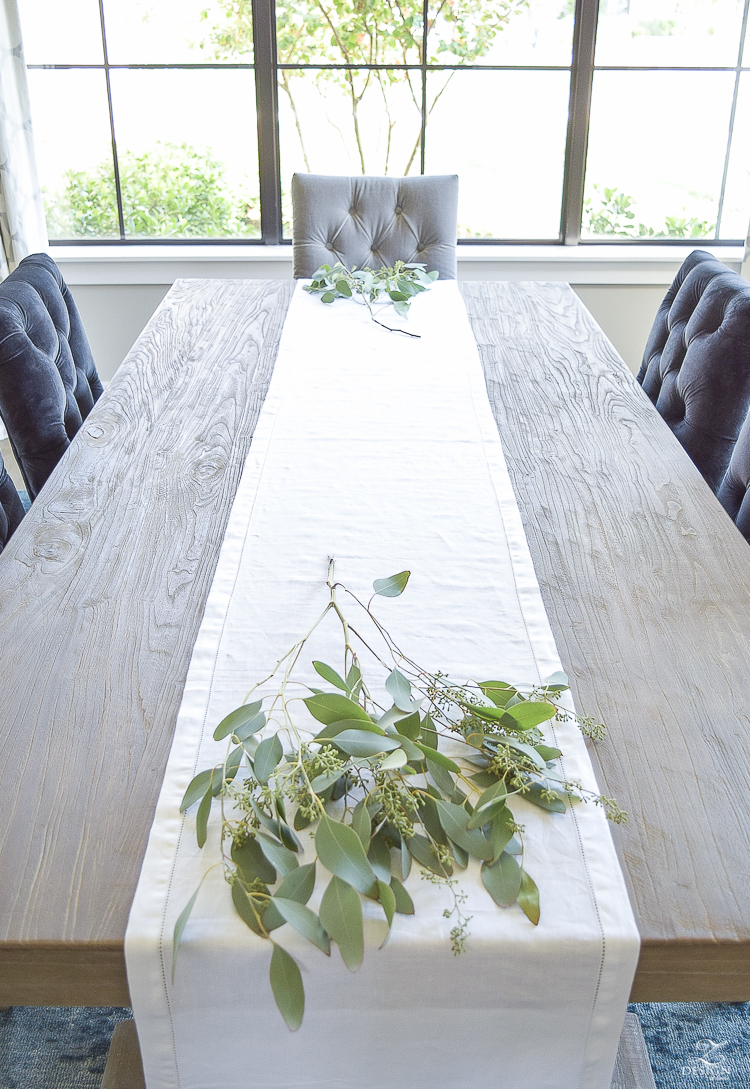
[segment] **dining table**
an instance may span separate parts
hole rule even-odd
[[[124,956],[125,929],[165,768],[191,656],[234,498],[269,382],[294,284],[290,280],[177,280],[84,423],[0,558],[0,1006],[129,1006]],[[750,610],[750,549],[596,322],[566,283],[471,281],[460,285],[547,614],[579,710],[607,724],[607,736],[589,747],[600,790],[629,812],[613,836],[641,937],[641,951],[630,1000],[649,1002],[750,1001]]]

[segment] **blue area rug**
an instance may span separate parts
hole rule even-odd
[[[118,1008],[46,1008],[13,1007],[0,1010],[0,1089],[99,1089],[104,1071],[111,1037],[117,1022],[131,1016],[130,1010]]]
[[[723,1004],[715,1003],[686,1003],[682,1004],[635,1004],[628,1008],[639,1017],[648,1049],[657,1089],[706,1089],[715,1083],[723,1089],[748,1089],[750,1085],[750,1003]]]
[[[118,1021],[131,1017],[130,1010],[118,1008],[13,1008],[0,1011],[0,1089],[99,1089],[104,1069],[111,1036]],[[641,1021],[658,1089],[707,1089],[716,1082],[721,1089],[748,1089],[750,1085],[750,1004],[639,1004],[629,1007]]]

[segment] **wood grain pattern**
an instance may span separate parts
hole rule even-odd
[[[280,332],[293,285],[289,282],[177,281],[101,399],[0,558],[0,784],[0,1004],[106,1004],[128,1000],[122,949],[125,926],[168,753],[189,660],[236,487],[273,368]]]
[[[127,1002],[122,941],[193,644],[237,482],[269,377],[293,284],[268,281],[180,281],[170,292],[0,559],[0,1004],[118,1004]],[[601,787],[631,811],[631,822],[614,833],[644,941],[632,997],[642,1000],[750,1000],[750,684],[750,549],[572,291],[561,284],[469,283],[462,285],[548,614],[579,705],[609,722],[610,736],[593,754]]]
[[[632,997],[638,1000],[750,1000],[750,549],[603,334],[568,286],[559,284],[464,283],[462,289],[485,369],[487,384],[544,600],[563,663],[571,676],[578,707],[607,721],[610,735],[592,753],[601,790],[617,798],[632,816],[627,826],[612,829],[644,942]]]

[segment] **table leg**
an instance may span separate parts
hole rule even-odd
[[[101,1089],[146,1089],[134,1020],[119,1022],[114,1031]],[[640,1023],[635,1014],[627,1014],[623,1028],[611,1089],[655,1089],[655,1084]]]
[[[128,1020],[117,1023],[112,1038],[102,1083],[100,1089],[146,1089],[138,1038],[134,1020]]]

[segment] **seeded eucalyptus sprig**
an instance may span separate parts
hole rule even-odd
[[[557,769],[561,751],[546,742],[540,726],[553,719],[575,720],[585,734],[600,740],[605,727],[557,705],[568,679],[561,672],[534,687],[493,680],[456,684],[443,673],[424,670],[402,652],[370,608],[375,597],[399,597],[409,581],[408,570],[373,583],[374,596],[366,605],[335,579],[332,559],[328,571],[329,602],[313,626],[248,693],[244,703],[219,722],[213,738],[229,740],[225,760],[199,773],[187,788],[180,810],[196,806],[197,845],[204,847],[214,798],[221,807],[221,862],[237,914],[255,934],[271,943],[270,980],[276,1003],[290,1030],[299,1028],[304,1014],[304,991],[299,965],[272,934],[286,922],[329,956],[334,941],[348,969],[358,969],[364,954],[362,898],[379,903],[389,930],[396,913],[413,914],[416,908],[404,884],[415,861],[424,880],[445,886],[452,899],[443,916],[455,920],[450,936],[454,954],[463,953],[470,919],[462,911],[466,897],[453,873],[475,860],[481,864],[481,879],[490,897],[504,909],[516,904],[534,926],[540,918],[539,892],[524,865],[524,827],[515,820],[512,800],[518,796],[551,813],[563,813],[574,800],[594,800],[618,824],[628,816],[610,799],[589,793]],[[329,612],[337,616],[343,635],[343,671],[316,660],[313,667],[328,688],[309,688],[291,677],[308,640]],[[337,589],[347,596],[386,645],[389,661],[375,654],[385,674],[386,705],[375,699],[356,649],[364,645],[372,655],[372,634],[359,635],[337,601]],[[179,943],[200,889],[196,890],[176,922],[173,943],[173,979]],[[317,913],[307,906],[314,891],[318,861],[330,875]],[[300,865],[304,851],[297,833],[309,828],[314,844],[313,858]],[[255,690],[277,678],[276,693],[252,700]],[[451,741],[451,756],[440,748]]]
[[[425,264],[397,261],[394,266],[373,270],[369,268],[347,270],[340,262],[333,266],[324,264],[313,274],[312,283],[303,289],[311,293],[321,293],[321,301],[328,304],[333,303],[337,298],[360,299],[367,307],[374,322],[389,331],[402,333],[416,339],[420,335],[386,325],[375,317],[372,304],[390,302],[399,316],[406,317],[413,297],[429,288],[439,275],[437,271],[427,273]]]

